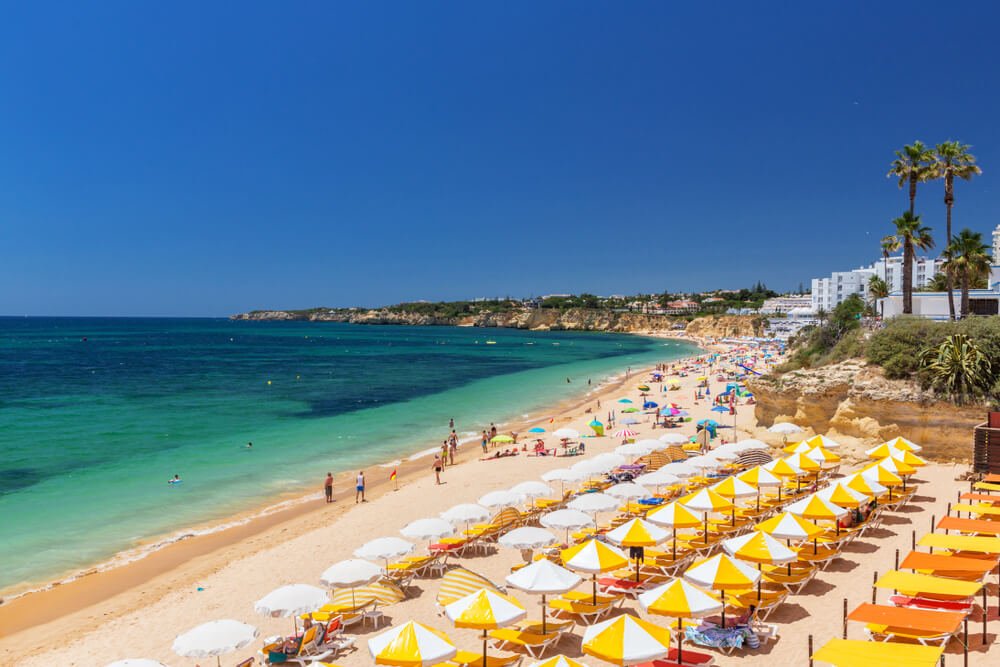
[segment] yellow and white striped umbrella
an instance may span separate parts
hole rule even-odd
[[[891,453],[889,458],[915,468],[927,465],[927,461],[913,453],[908,451],[898,450],[893,450]]]
[[[500,588],[483,576],[462,567],[455,567],[447,572],[442,578],[437,597],[437,603],[443,607],[474,593],[480,590],[485,589],[500,593]]]
[[[864,452],[869,458],[878,460],[889,457],[894,449],[889,443],[883,443]]]
[[[724,497],[708,488],[705,488],[693,493],[682,497],[677,501],[688,509],[703,512],[723,512],[728,511],[734,508],[734,504]]]
[[[632,665],[657,659],[665,656],[669,652],[670,634],[668,629],[640,619],[630,614],[625,614],[597,624],[587,627],[582,638],[582,652],[604,661],[617,665]]]
[[[824,435],[817,435],[810,438],[805,441],[807,443],[812,447],[821,446],[827,449],[837,449],[841,446],[840,443]]]
[[[816,494],[820,498],[836,505],[847,508],[855,508],[870,501],[870,496],[846,485],[841,480],[836,483],[822,489]]]
[[[594,539],[561,551],[561,556],[564,567],[578,571],[593,574],[608,572],[626,567],[629,562],[627,556],[621,551],[613,546]]]
[[[806,453],[815,447],[806,441],[800,441],[802,442],[793,443],[788,445],[783,448],[783,451],[788,454]]]
[[[398,667],[429,667],[454,657],[458,651],[445,633],[414,621],[391,628],[367,641],[369,652],[377,664]]]
[[[890,493],[892,487],[903,485],[903,480],[901,476],[890,470],[885,467],[876,464],[863,469],[859,474],[863,479],[876,482],[885,487],[890,487]]]
[[[341,589],[334,593],[325,609],[333,611],[350,611],[367,605],[374,601],[381,607],[401,602],[405,599],[405,593],[395,585],[387,581],[383,581],[350,589]]]
[[[743,481],[755,487],[767,487],[780,486],[782,482],[780,478],[767,470],[762,466],[756,466],[736,476]]]
[[[702,518],[697,515],[683,505],[678,502],[673,502],[662,506],[647,514],[646,519],[650,522],[662,526],[675,529],[691,528],[698,527],[702,522]]]
[[[792,466],[801,470],[805,473],[810,473],[817,472],[821,469],[821,465],[803,453],[797,453],[783,459]]]
[[[715,590],[739,590],[750,589],[760,578],[760,572],[724,553],[720,553],[707,559],[696,562],[685,571],[684,578],[693,583]]]
[[[836,520],[846,515],[848,510],[822,498],[816,494],[812,494],[788,506],[784,509],[790,513],[798,515],[806,519],[815,520]]]
[[[640,518],[635,518],[619,526],[606,534],[607,539],[616,544],[623,547],[650,547],[659,544],[667,539],[669,535],[665,530],[651,523]]]
[[[661,615],[679,619],[686,618],[698,618],[719,612],[723,607],[721,601],[714,595],[679,578],[675,578],[669,582],[643,593],[638,596],[639,603],[647,613]]]
[[[921,446],[911,441],[904,437],[897,437],[884,443],[896,449],[918,453],[922,450]]]
[[[560,654],[543,661],[533,663],[530,667],[588,667],[588,666],[564,655]]]
[[[778,515],[758,524],[753,528],[757,531],[765,533],[779,539],[802,541],[814,539],[825,531],[814,524],[805,520],[798,516],[787,512],[784,512]]]
[[[710,490],[725,498],[732,500],[741,498],[754,497],[758,495],[758,491],[756,487],[735,476],[729,476],[722,481],[710,487]]]
[[[889,457],[867,466],[866,470],[874,467],[878,467],[893,473],[901,477],[909,476],[915,473],[916,469],[905,462]]]
[[[837,464],[841,461],[841,457],[833,452],[822,447],[815,447],[804,454],[804,456],[813,461],[822,465],[820,466]]]
[[[723,542],[723,549],[730,555],[739,560],[755,563],[770,564],[784,564],[797,560],[797,553],[791,549],[764,532],[754,531],[749,533],[728,539]]]
[[[797,466],[793,465],[788,459],[776,459],[762,466],[764,470],[776,476],[783,478],[789,478],[801,476],[805,474],[803,470]]]
[[[449,619],[454,623],[457,628],[466,628],[482,630],[498,629],[516,622],[524,618],[528,612],[515,598],[485,589],[481,589],[446,606],[444,610]]]
[[[840,483],[850,488],[872,497],[876,497],[880,496],[888,491],[887,487],[871,479],[867,479],[857,472],[842,479]]]

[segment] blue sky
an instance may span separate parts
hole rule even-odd
[[[251,308],[381,304],[409,300],[587,291],[602,294],[747,286],[759,279],[776,288],[794,288],[811,277],[873,260],[891,219],[906,207],[905,195],[884,177],[894,149],[919,137],[930,144],[951,138],[972,144],[985,175],[956,187],[955,225],[988,233],[1000,220],[995,174],[1000,173],[997,3],[863,2],[828,3],[344,2],[140,3],[8,3],[0,31],[0,314],[132,315],[223,315]],[[929,184],[918,193],[917,209],[936,230],[944,227],[941,185]]]

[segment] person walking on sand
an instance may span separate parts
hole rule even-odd
[[[441,449],[440,457],[442,461],[442,465],[447,465],[448,457],[448,440],[444,440],[442,444]]]
[[[455,456],[457,451],[458,441],[456,433],[453,430],[449,439],[449,465],[455,465]]]
[[[434,460],[433,465],[433,469],[435,474],[436,484],[438,485],[442,484],[440,475],[443,467],[442,460],[440,456],[436,454]]]
[[[333,477],[332,472],[328,472],[328,473],[324,482],[324,488],[326,503],[333,503],[333,485],[334,481]]]
[[[359,471],[356,480],[356,504],[359,502],[366,502],[365,497],[365,482],[364,471]]]

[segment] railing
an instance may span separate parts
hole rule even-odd
[[[974,427],[974,439],[973,468],[975,472],[984,473],[1000,474],[1000,428],[992,428],[988,426],[988,421]]]

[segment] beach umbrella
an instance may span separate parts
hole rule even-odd
[[[562,654],[559,654],[543,661],[533,663],[530,667],[589,667],[585,664],[570,658]]]
[[[586,475],[568,468],[558,468],[549,471],[541,475],[541,480],[548,482],[554,482],[554,481],[575,483],[584,479]]]
[[[767,429],[770,432],[785,435],[802,432],[804,429],[796,424],[788,422],[782,422],[780,423],[776,423]]]
[[[715,459],[720,462],[735,461],[738,457],[738,453],[732,449],[716,448],[710,451],[709,458]]]
[[[622,398],[617,400],[617,402],[621,404],[629,404],[633,403],[633,401],[627,398]]]
[[[589,515],[578,510],[570,509],[562,509],[542,515],[539,522],[543,526],[550,529],[566,531],[566,542],[569,543],[569,531],[592,527],[596,525],[594,519]]]
[[[670,635],[669,630],[629,614],[624,614],[585,628],[582,640],[582,649],[584,653],[616,665],[632,665],[658,659],[665,656],[669,651]]]
[[[499,490],[490,492],[480,497],[477,502],[481,506],[492,509],[511,507],[521,504],[525,498],[519,494],[506,490]]]
[[[637,444],[644,446],[648,448],[650,452],[663,450],[667,448],[667,444],[659,440],[647,438],[637,441]]]
[[[783,448],[782,451],[788,454],[803,454],[807,453],[813,449],[814,445],[809,444],[806,440],[800,442],[791,444]]]
[[[760,572],[724,553],[720,553],[707,559],[696,562],[685,571],[684,578],[691,582],[707,588],[720,591],[722,595],[723,605],[725,602],[725,591],[730,590],[742,590],[751,589],[760,578]],[[722,626],[725,627],[725,609],[722,613]]]
[[[653,451],[653,450],[646,446],[639,443],[626,443],[615,448],[614,453],[622,456],[635,458],[647,455]]]
[[[841,460],[840,456],[821,446],[817,446],[802,455],[822,466],[838,464]]]
[[[677,664],[683,664],[683,618],[699,618],[720,612],[723,608],[722,602],[712,594],[676,577],[671,581],[639,595],[638,602],[647,613],[677,618]]]
[[[671,486],[680,483],[680,478],[676,475],[661,469],[653,472],[646,473],[635,478],[635,483],[648,487],[652,486],[658,491],[661,486]]]
[[[866,456],[872,459],[881,459],[888,458],[891,454],[894,448],[888,443],[883,443],[865,451]]]
[[[173,642],[172,648],[175,653],[183,657],[194,658],[217,657],[217,665],[221,665],[220,656],[243,648],[253,642],[259,633],[256,627],[238,621],[226,619],[204,623],[176,637]]]
[[[643,404],[643,409],[654,409],[660,406],[657,403],[653,401],[645,401]]]
[[[492,515],[490,510],[478,504],[464,503],[452,507],[439,515],[443,519],[453,524],[465,524],[468,531],[470,524],[487,521]]]
[[[565,593],[579,585],[581,578],[574,573],[546,559],[542,559],[533,562],[508,576],[506,580],[509,586],[528,593],[541,595],[542,634],[546,633],[546,595]]]
[[[448,660],[456,655],[457,649],[445,633],[414,621],[408,622],[391,628],[368,640],[369,652],[377,664],[399,667],[429,667]]]
[[[898,450],[892,450],[889,458],[899,463],[903,463],[913,468],[922,467],[927,465],[927,461],[913,453],[908,451]]]
[[[723,413],[729,413],[730,409],[721,405],[716,405],[710,409],[712,412]]]
[[[816,495],[822,499],[837,506],[848,508],[855,508],[869,501],[869,496],[844,484],[842,480],[836,483],[826,487],[817,492]]]
[[[637,387],[638,390],[642,392],[646,392],[650,391],[650,387],[646,384],[642,384]]]
[[[803,475],[804,471],[800,468],[792,463],[787,459],[776,459],[761,466],[764,470],[778,477],[785,478],[795,477]]]
[[[842,478],[841,483],[852,489],[873,497],[878,497],[887,492],[888,488],[871,479],[868,479],[857,473]]]
[[[916,468],[904,462],[892,457],[888,457],[868,466],[867,468],[877,467],[894,473],[899,476],[904,478],[915,473]]]
[[[590,459],[584,460],[576,463],[571,466],[571,470],[587,477],[598,475],[602,475],[612,470],[620,465],[612,462],[606,459],[600,459],[595,457]]]
[[[408,524],[403,528],[399,532],[405,537],[416,540],[425,540],[434,541],[451,535],[455,533],[455,528],[452,523],[440,518],[425,518],[416,520]]]
[[[728,499],[733,500],[750,497],[754,497],[758,495],[758,489],[735,476],[729,476],[723,480],[709,487],[709,489],[721,496]]]
[[[874,482],[884,487],[887,487],[891,498],[892,487],[903,485],[903,478],[892,471],[882,466],[874,465],[861,470],[858,474],[865,480],[870,482]]]
[[[489,441],[493,443],[504,444],[514,443],[514,438],[511,436],[502,434],[494,437]]]
[[[377,560],[381,560],[385,561],[386,568],[388,568],[388,561],[411,552],[415,546],[414,544],[405,540],[394,537],[382,537],[369,541],[354,551],[353,555],[358,558],[372,561]]]
[[[918,453],[922,450],[922,447],[904,437],[897,437],[884,443],[896,449]]]
[[[739,452],[754,450],[767,450],[771,449],[771,446],[764,442],[756,439],[745,439],[734,443],[734,448]]]
[[[694,528],[702,525],[702,518],[698,516],[678,502],[673,502],[656,509],[645,516],[647,521],[663,527],[672,528],[672,557],[675,561],[677,557],[677,550],[676,533],[677,529]]]
[[[713,419],[703,419],[696,422],[697,425],[719,427],[719,422]]]
[[[640,563],[643,557],[643,549],[661,543],[667,539],[668,533],[659,527],[640,518],[635,518],[623,524],[608,532],[605,536],[609,541],[622,547],[630,548],[635,557],[635,570],[636,582],[640,582]]]
[[[544,483],[535,481],[528,480],[511,487],[510,492],[528,498],[537,498],[552,495],[553,489]]]
[[[627,428],[623,428],[615,432],[614,435],[617,438],[631,438],[636,436],[638,433]]]
[[[821,446],[827,449],[836,449],[841,447],[840,443],[824,435],[817,435],[806,440],[812,447]]]
[[[315,611],[328,602],[329,598],[325,590],[314,586],[303,584],[294,584],[279,587],[254,603],[254,609],[256,613],[266,616],[286,618],[292,616],[297,630],[297,624],[294,620],[300,615]]]
[[[550,546],[557,541],[557,537],[547,530],[541,528],[530,526],[523,526],[510,531],[499,537],[497,542],[502,546],[517,549],[527,549],[532,550]]]
[[[690,437],[675,433],[667,433],[659,436],[659,440],[669,445],[678,444],[684,444],[690,441]]]
[[[482,630],[482,654],[484,667],[488,664],[487,653],[488,631],[505,627],[522,620],[526,615],[526,610],[515,598],[486,589],[482,589],[474,593],[449,604],[444,609],[445,613],[457,628]]]
[[[811,541],[825,531],[813,523],[807,521],[796,515],[786,511],[754,526],[754,530],[768,534],[775,538],[793,541]]]
[[[736,475],[739,479],[755,487],[767,487],[780,486],[782,482],[780,478],[767,470],[762,466],[756,466]]]
[[[674,475],[679,478],[686,479],[696,475],[700,472],[694,467],[685,462],[678,461],[676,462],[670,463],[660,468],[659,472],[667,472]]]
[[[580,433],[574,429],[565,427],[555,430],[552,435],[560,439],[565,440],[574,440],[580,438]]]
[[[704,517],[704,525],[705,539],[708,540],[708,513],[732,511],[732,523],[735,524],[735,504],[708,488],[703,489],[679,498],[678,502],[690,510],[702,512]]]
[[[128,659],[118,660],[105,666],[107,667],[167,667],[162,663],[156,660],[141,658],[136,659]]]
[[[710,455],[698,455],[687,459],[684,463],[689,466],[704,471],[717,469],[723,465],[721,461]]]
[[[820,464],[810,458],[804,453],[798,453],[785,458],[788,463],[806,473],[817,472],[821,469]]]
[[[623,500],[628,500],[642,498],[647,498],[652,495],[648,489],[641,485],[635,482],[624,482],[613,485],[604,491],[605,494]]]
[[[352,608],[358,608],[354,597],[354,591],[356,587],[369,584],[380,579],[383,573],[382,569],[370,562],[358,559],[348,559],[334,564],[322,573],[320,580],[322,584],[331,588],[350,588],[352,593]]]
[[[786,511],[814,521],[821,520],[826,520],[835,521],[848,513],[848,510],[820,497],[819,495],[814,493],[804,498],[789,505],[785,509]]]
[[[620,502],[615,498],[601,493],[588,493],[577,496],[567,504],[567,508],[589,513],[594,514],[605,511],[609,511],[618,507]]]
[[[530,429],[529,428],[528,433],[537,434],[544,433],[547,431],[543,428],[539,427],[534,427]]]
[[[759,531],[753,531],[742,535],[724,540],[722,545],[725,552],[737,559],[753,563],[768,564],[783,564],[797,560],[797,553],[767,533]]]
[[[592,575],[593,597],[593,603],[596,604],[597,594],[596,575],[626,567],[629,563],[627,556],[621,551],[612,545],[593,539],[561,551],[561,559],[565,567]]]

